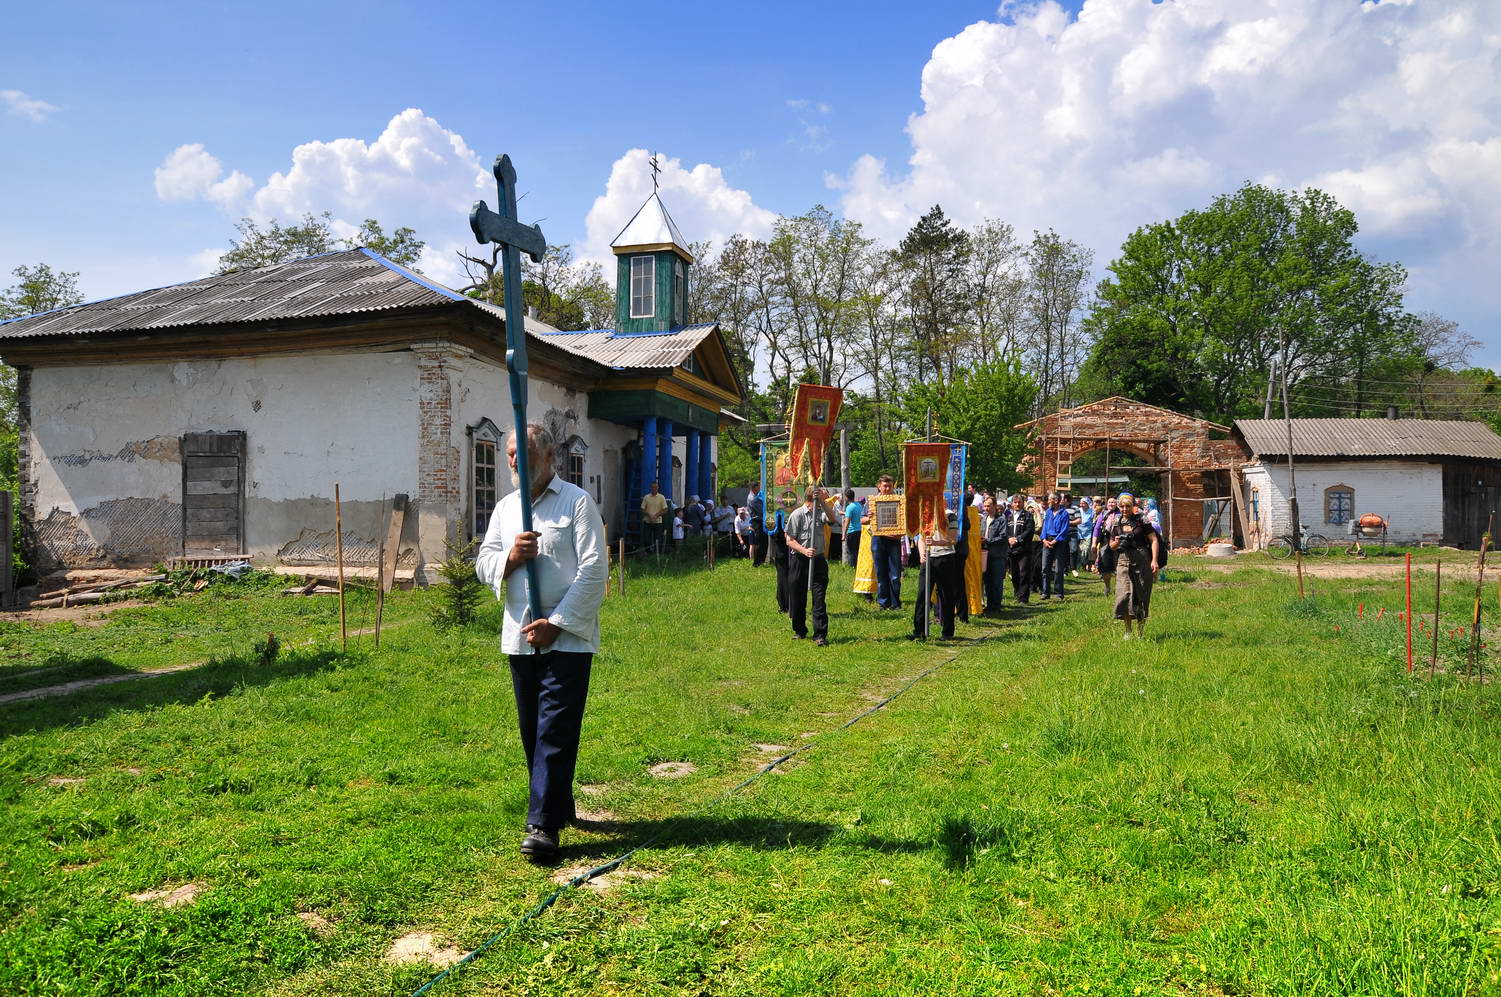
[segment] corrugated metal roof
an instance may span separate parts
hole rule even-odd
[[[26,317],[0,322],[0,339],[145,331],[189,326],[320,317],[395,309],[458,304],[479,309],[505,321],[504,308],[467,296],[393,262],[366,248],[356,248],[139,292]],[[524,324],[532,335],[556,332],[552,326],[529,317]]]
[[[1293,456],[1318,457],[1444,456],[1501,460],[1501,437],[1480,422],[1404,419],[1315,418],[1292,420]],[[1281,420],[1237,420],[1234,425],[1253,453],[1259,456],[1287,456],[1287,424]]]
[[[213,276],[178,285],[147,290],[0,323],[0,339],[150,330],[187,326],[302,318],[444,304],[468,299],[362,248],[309,257],[288,263]]]
[[[716,323],[701,323],[657,333],[620,334],[610,329],[573,332],[552,332],[540,334],[545,341],[576,354],[613,368],[672,368],[681,365],[716,327]]]

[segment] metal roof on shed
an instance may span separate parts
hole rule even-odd
[[[1403,419],[1314,418],[1292,420],[1293,454],[1299,457],[1324,457],[1445,456],[1478,459],[1501,460],[1501,437],[1481,422]],[[1234,425],[1254,455],[1285,457],[1288,451],[1286,422],[1280,420],[1237,420]]]

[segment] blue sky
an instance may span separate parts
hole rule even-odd
[[[1248,179],[1327,188],[1358,211],[1364,249],[1412,268],[1411,304],[1453,316],[1487,344],[1482,359],[1501,364],[1495,317],[1501,294],[1490,272],[1501,245],[1501,5],[1482,1],[1201,0],[1191,5],[1133,0],[1090,0],[1082,5],[965,3],[561,4],[523,5],[344,3],[30,4],[8,13],[7,57],[0,71],[0,270],[40,260],[78,272],[91,298],[200,277],[242,213],[277,218],[326,207],[345,225],[369,215],[415,226],[434,248],[432,273],[452,281],[452,250],[468,242],[463,207],[483,190],[482,170],[500,150],[517,160],[527,219],[540,219],[549,238],[595,257],[649,188],[641,150],[658,150],[668,162],[663,194],[690,239],[765,232],[771,217],[826,203],[892,240],[934,200],[965,224],[999,216],[1024,233],[1050,226],[1093,247],[1101,269],[1130,229],[1200,204]]]

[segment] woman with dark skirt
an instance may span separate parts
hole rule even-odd
[[[1161,538],[1144,514],[1136,509],[1133,495],[1123,492],[1119,499],[1119,518],[1110,530],[1108,545],[1116,557],[1116,588],[1115,617],[1123,622],[1125,630],[1123,639],[1133,639],[1132,622],[1136,622],[1136,636],[1142,635],[1148,615],[1152,587],[1161,565]]]

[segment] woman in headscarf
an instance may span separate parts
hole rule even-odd
[[[1118,519],[1110,529],[1108,545],[1117,555],[1115,617],[1124,622],[1124,640],[1133,638],[1132,623],[1136,622],[1136,635],[1142,635],[1148,615],[1152,586],[1161,565],[1161,540],[1157,531],[1142,512],[1137,511],[1134,498],[1130,493],[1121,493],[1118,502],[1120,513]]]
[[[1108,545],[1109,531],[1119,518],[1118,499],[1110,496],[1106,503],[1105,509],[1096,516],[1094,528],[1094,546],[1096,554],[1096,569],[1102,579],[1107,597],[1113,597],[1115,588],[1116,554]]]
[[[1149,497],[1144,500],[1144,509],[1141,510],[1144,516],[1153,527],[1160,532],[1161,527],[1160,515],[1157,500],[1154,498]]]

